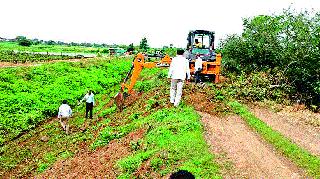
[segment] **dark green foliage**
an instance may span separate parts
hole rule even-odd
[[[139,47],[141,51],[146,52],[147,52],[147,51],[149,48],[148,41],[147,43],[147,38],[145,37],[141,39],[143,40],[140,41],[140,46]]]
[[[275,82],[287,86],[292,89],[290,95],[292,97],[308,104],[313,104],[320,105],[320,42],[320,13],[310,14],[306,12],[297,13],[289,9],[278,15],[268,16],[264,15],[246,19],[243,20],[244,29],[241,36],[235,35],[229,36],[226,40],[221,43],[221,47],[223,55],[223,60],[225,71],[239,73],[242,71],[249,73],[255,71],[267,71],[270,75],[279,74],[284,77],[281,81]]]
[[[23,46],[27,46],[28,47],[32,45],[32,41],[23,36],[18,36],[16,37],[16,41],[17,41],[19,45]]]
[[[134,50],[134,46],[132,42],[128,47],[127,50],[127,52],[133,52]]]

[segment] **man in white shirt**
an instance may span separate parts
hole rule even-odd
[[[59,107],[58,118],[63,128],[66,132],[67,135],[69,133],[69,129],[68,120],[71,116],[72,115],[72,111],[69,105],[68,105],[66,100],[63,100],[63,104]]]
[[[168,78],[171,78],[170,98],[170,102],[174,104],[174,106],[178,106],[180,102],[182,94],[183,84],[187,77],[187,81],[188,80],[190,79],[190,75],[189,62],[183,55],[184,54],[184,50],[178,49],[177,52],[177,56],[173,58],[169,69]]]
[[[199,54],[195,55],[197,56],[197,59],[195,61],[195,82],[197,83],[201,82],[200,75],[200,74],[202,70],[202,59],[201,59]]]
[[[86,118],[88,118],[88,114],[90,111],[90,119],[92,119],[92,114],[94,103],[94,95],[90,89],[88,92],[81,101],[86,101]]]

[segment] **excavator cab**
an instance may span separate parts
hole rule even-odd
[[[187,49],[191,52],[189,58],[190,59],[195,59],[195,57],[198,53],[204,61],[215,61],[214,43],[215,33],[215,32],[203,30],[195,30],[189,32],[187,40],[188,41],[187,45]]]
[[[219,81],[220,72],[221,60],[221,54],[216,54],[215,51],[214,46],[215,32],[211,31],[203,30],[194,30],[189,32],[187,39],[188,43],[187,44],[187,48],[189,52],[188,56],[189,62],[190,60],[189,65],[191,74],[195,74],[195,63],[196,55],[199,55],[203,62],[202,63],[202,68],[201,75],[213,80],[216,83],[220,82]]]

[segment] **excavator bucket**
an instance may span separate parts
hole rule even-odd
[[[114,96],[116,97],[114,97],[117,108],[121,111],[123,110],[124,98],[123,90],[121,90]]]
[[[121,86],[120,91],[116,94],[114,98],[117,108],[121,111],[123,110],[123,108],[125,96],[127,96],[125,92],[124,94],[124,86],[126,82],[131,74],[134,67],[133,65],[132,65],[123,82]]]

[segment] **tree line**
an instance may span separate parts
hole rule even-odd
[[[320,105],[320,12],[307,12],[309,11],[297,12],[292,9],[287,9],[279,14],[269,15],[262,15],[243,19],[243,31],[241,35],[234,34],[227,37],[220,45],[223,56],[223,60],[225,71],[231,72],[235,74],[257,72],[265,72],[269,75],[274,75],[273,83],[280,88],[285,88],[289,93],[291,98],[297,101],[310,105]]]

